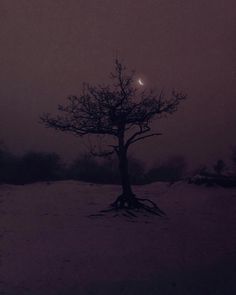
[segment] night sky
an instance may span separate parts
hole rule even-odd
[[[136,69],[138,75],[145,78],[148,86],[159,90],[163,88],[167,91],[175,88],[188,94],[188,99],[181,106],[178,112],[170,118],[155,122],[155,129],[165,134],[161,137],[153,138],[139,144],[136,155],[150,162],[178,154],[184,154],[191,166],[210,162],[229,156],[231,147],[236,145],[236,39],[236,7],[235,0],[145,0],[119,0],[66,0],[0,0],[0,138],[11,151],[17,153],[31,150],[59,152],[65,159],[71,159],[86,149],[80,138],[58,133],[39,124],[39,115],[45,112],[55,112],[58,103],[62,103],[69,94],[80,94],[82,82],[87,81],[93,83],[109,82],[108,78],[113,66],[114,58],[118,55],[130,69]]]

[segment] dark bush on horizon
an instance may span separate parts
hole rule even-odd
[[[147,180],[146,179],[146,167],[144,163],[140,160],[134,157],[130,157],[129,160],[129,167],[131,183],[134,184],[146,184]]]
[[[19,164],[19,159],[4,148],[2,146],[0,149],[0,183],[13,183],[14,180],[18,178],[17,172]]]
[[[68,177],[75,180],[79,180],[88,182],[92,182],[105,183],[109,180],[110,176],[108,169],[103,169],[107,167],[102,167],[100,163],[99,163],[91,156],[87,154],[83,154],[78,157],[71,165],[68,170]]]
[[[60,157],[55,153],[31,152],[27,152],[20,160],[19,171],[20,175],[19,180],[24,183],[29,183],[33,182],[40,181],[58,180],[62,178],[63,174],[63,167],[61,163]]]
[[[39,181],[50,181],[63,179],[65,176],[65,170],[58,155],[54,153],[34,152],[29,152],[25,153],[22,157],[15,156],[8,152],[4,150],[0,150],[0,183],[18,184],[22,184],[31,183]]]
[[[184,177],[184,173],[186,172],[187,164],[185,158],[182,156],[174,156],[157,166],[152,167],[147,173],[146,176],[146,180],[148,183],[153,182],[159,181],[170,182],[174,182],[180,180]]]

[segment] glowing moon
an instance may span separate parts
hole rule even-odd
[[[145,86],[144,85],[143,81],[139,78],[138,80],[138,84],[141,86]]]

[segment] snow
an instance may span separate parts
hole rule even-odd
[[[1,247],[0,294],[17,295],[31,294],[36,295],[119,294],[236,294],[236,214],[236,189],[226,189],[218,187],[207,188],[179,182],[170,186],[164,183],[156,183],[149,185],[133,187],[135,192],[139,197],[151,198],[157,205],[168,214],[167,218],[140,215],[138,218],[116,217],[109,213],[104,216],[90,217],[109,205],[120,192],[120,186],[90,184],[73,181],[60,181],[62,182],[40,183],[22,186],[0,185]]]

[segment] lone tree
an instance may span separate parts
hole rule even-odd
[[[119,60],[115,60],[115,69],[111,76],[111,85],[105,85],[92,86],[89,84],[84,84],[81,96],[70,96],[65,106],[59,105],[58,109],[62,115],[52,116],[48,113],[41,115],[41,120],[46,127],[53,128],[60,131],[69,132],[75,135],[83,137],[90,134],[94,135],[111,136],[114,140],[114,144],[107,145],[107,149],[97,152],[92,151],[94,155],[101,156],[106,156],[114,153],[118,156],[120,175],[122,187],[122,192],[111,206],[110,210],[126,210],[129,214],[134,215],[132,209],[138,209],[147,211],[154,214],[161,215],[165,213],[158,208],[156,204],[150,200],[137,198],[133,192],[131,186],[128,168],[128,159],[127,154],[129,147],[135,143],[150,137],[161,135],[161,133],[157,133],[151,132],[151,123],[155,119],[164,117],[175,112],[179,104],[186,96],[181,93],[173,91],[170,98],[166,99],[163,92],[157,95],[151,90],[142,89],[136,86],[136,82],[134,76],[135,72],[127,72],[126,68]]]

